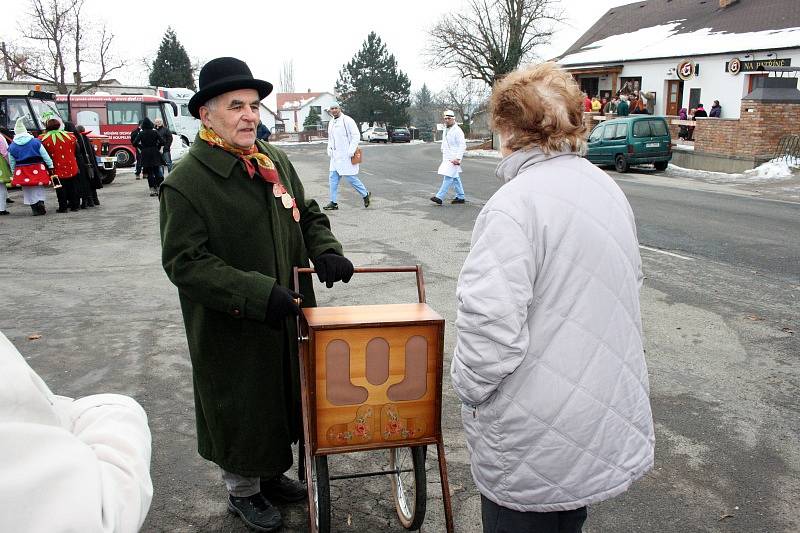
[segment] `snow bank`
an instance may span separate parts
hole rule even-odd
[[[768,180],[769,179],[783,179],[793,177],[793,169],[800,169],[800,158],[788,158],[786,159],[774,159],[762,164],[754,169],[745,172],[745,175],[752,178]]]

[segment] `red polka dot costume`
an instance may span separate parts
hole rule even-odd
[[[52,159],[54,166],[54,173],[61,179],[71,179],[78,175],[79,170],[75,153],[77,140],[73,134],[62,130],[54,130],[43,133],[39,138]]]

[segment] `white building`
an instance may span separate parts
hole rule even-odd
[[[751,91],[754,77],[766,75],[759,67],[800,67],[800,0],[646,0],[612,8],[556,60],[571,72],[587,94],[603,96],[635,90],[653,94],[654,113],[662,115],[676,115],[682,107],[690,109],[702,102],[708,112],[714,100],[720,100],[723,118],[739,118],[742,97]]]
[[[331,105],[337,101],[334,95],[328,92],[313,92],[309,91],[305,93],[276,93],[277,113],[284,125],[284,131],[289,132],[298,132],[303,130],[303,125],[305,121],[312,109],[320,115],[323,127],[326,127],[331,117],[327,110]]]

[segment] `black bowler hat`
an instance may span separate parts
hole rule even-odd
[[[244,61],[231,57],[221,57],[212,60],[205,64],[199,74],[199,91],[193,95],[188,104],[190,113],[196,118],[200,119],[199,108],[212,98],[224,93],[241,89],[254,89],[258,91],[259,98],[263,99],[272,92],[273,86],[268,82],[254,78],[250,69]]]

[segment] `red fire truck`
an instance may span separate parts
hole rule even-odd
[[[116,158],[117,166],[124,167],[133,165],[135,161],[135,151],[130,142],[131,133],[146,116],[152,120],[160,118],[171,131],[175,131],[173,117],[178,113],[176,104],[158,96],[138,95],[112,95],[103,93],[88,95],[59,95],[55,98],[62,116],[68,117],[77,125],[83,125],[87,131],[99,133],[109,137],[110,154]]]

